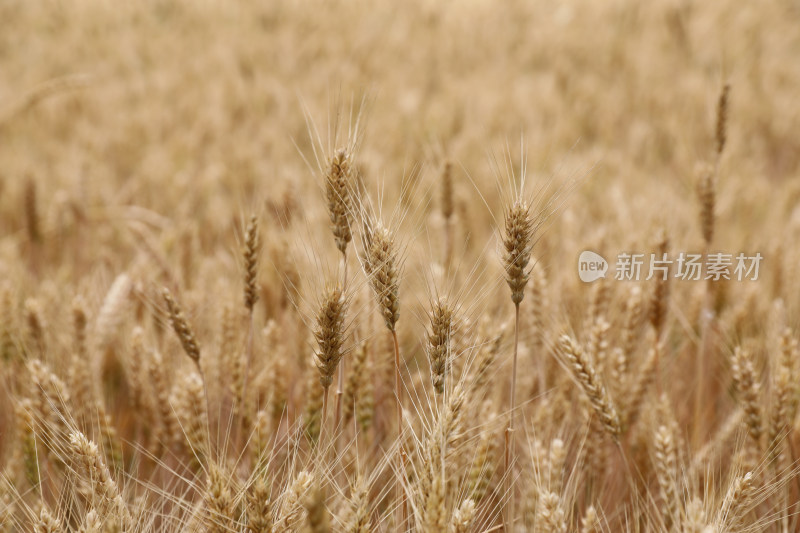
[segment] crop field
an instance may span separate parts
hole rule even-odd
[[[222,1],[0,0],[0,533],[558,532],[790,533],[800,530],[800,7],[796,1],[590,0]]]

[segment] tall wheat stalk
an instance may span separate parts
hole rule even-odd
[[[520,316],[520,304],[524,297],[524,291],[529,279],[530,271],[528,267],[532,252],[534,226],[529,206],[521,198],[517,198],[512,205],[507,208],[505,216],[505,235],[503,240],[504,252],[503,261],[507,283],[511,291],[511,299],[515,308],[513,356],[509,404],[509,422],[505,432],[505,458],[506,496],[508,500],[505,519],[506,531],[510,531],[514,518],[514,504],[512,468],[514,449],[514,421],[516,409],[516,393]]]
[[[362,260],[365,272],[369,280],[384,322],[392,337],[394,357],[396,407],[397,417],[397,432],[400,445],[400,458],[399,467],[400,476],[405,476],[407,461],[407,454],[403,441],[403,400],[400,347],[396,327],[400,316],[399,309],[400,263],[394,233],[368,213],[363,213],[362,242],[364,253]],[[397,490],[402,510],[402,522],[407,525],[408,515],[408,506],[402,482],[398,482]]]

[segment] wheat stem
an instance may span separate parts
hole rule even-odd
[[[399,467],[401,476],[405,477],[407,465],[407,456],[403,439],[403,396],[401,375],[400,368],[401,361],[399,343],[396,330],[391,329],[394,350],[395,368],[395,383],[396,405],[398,432],[398,438],[400,445],[400,462]],[[408,521],[408,503],[403,484],[401,481],[397,486],[398,498],[401,502],[402,516],[402,524],[407,525]]]
[[[509,423],[505,433],[505,478],[507,503],[506,514],[506,525],[509,529],[513,521],[514,507],[512,470],[512,463],[514,459],[514,437],[513,439],[515,411],[516,407],[515,393],[517,377],[517,367],[519,332],[519,303],[515,303],[515,328],[510,395],[510,404]]]
[[[341,422],[342,404],[344,391],[345,375],[344,369],[345,363],[344,359],[342,359],[339,364],[338,371],[335,410],[335,417],[334,430],[337,432]],[[341,252],[341,258],[343,273],[342,287],[347,287],[347,260],[346,249]]]

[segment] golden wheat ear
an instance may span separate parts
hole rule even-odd
[[[338,250],[345,256],[347,247],[352,238],[351,228],[353,208],[353,185],[351,153],[345,148],[339,148],[331,158],[325,176],[325,192],[331,227]]]
[[[177,335],[183,349],[186,354],[200,368],[200,348],[194,332],[186,319],[180,306],[174,299],[168,289],[164,288],[162,291],[162,296],[167,306],[168,316],[173,329]]]
[[[46,505],[42,504],[40,512],[34,521],[34,533],[60,533],[62,530],[62,522],[55,516],[51,512]]]
[[[761,449],[761,440],[764,430],[764,424],[762,408],[760,402],[760,381],[756,375],[750,351],[741,347],[736,347],[733,355],[732,368],[733,380],[745,413],[748,432],[757,448]]]
[[[617,438],[621,432],[621,425],[618,412],[600,378],[593,364],[578,343],[568,336],[564,334],[559,340],[559,350],[574,378],[586,396],[604,428],[612,437]]]
[[[722,88],[719,97],[717,107],[715,135],[717,157],[721,157],[727,141],[727,127],[729,106],[730,84],[726,83]]]
[[[119,487],[113,478],[96,444],[88,439],[85,435],[79,432],[73,432],[70,436],[70,450],[82,468],[82,477],[89,482],[92,492],[92,500],[95,508],[100,509],[100,515],[114,517],[119,527],[125,532],[132,524],[132,518],[129,510],[123,498]]]
[[[440,298],[434,303],[430,313],[430,330],[428,334],[428,343],[427,348],[431,372],[431,378],[434,389],[437,394],[443,394],[445,387],[445,380],[451,364],[451,337],[453,325],[453,317],[454,311],[445,298]]]
[[[316,357],[316,366],[319,373],[319,381],[323,388],[322,426],[324,429],[327,414],[328,400],[328,390],[333,381],[333,377],[344,353],[343,347],[345,339],[345,318],[347,306],[347,300],[340,286],[336,284],[330,286],[324,291],[319,310],[317,314],[314,335],[317,344]]]
[[[258,216],[252,215],[248,223],[245,233],[245,244],[243,249],[244,267],[244,301],[246,309],[251,313],[259,297],[257,287],[258,263],[258,257],[261,246],[261,240],[259,231]]]

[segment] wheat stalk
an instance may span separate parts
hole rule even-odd
[[[510,395],[509,423],[505,433],[505,471],[508,494],[508,507],[506,515],[506,527],[509,528],[513,518],[513,509],[514,501],[511,485],[511,472],[514,450],[514,440],[513,436],[516,405],[516,390],[519,335],[519,307],[524,297],[524,291],[530,276],[528,266],[531,256],[533,241],[534,225],[529,206],[522,199],[518,199],[505,211],[505,231],[503,241],[504,254],[503,263],[506,275],[506,281],[511,291],[511,299],[515,307],[514,343]]]

